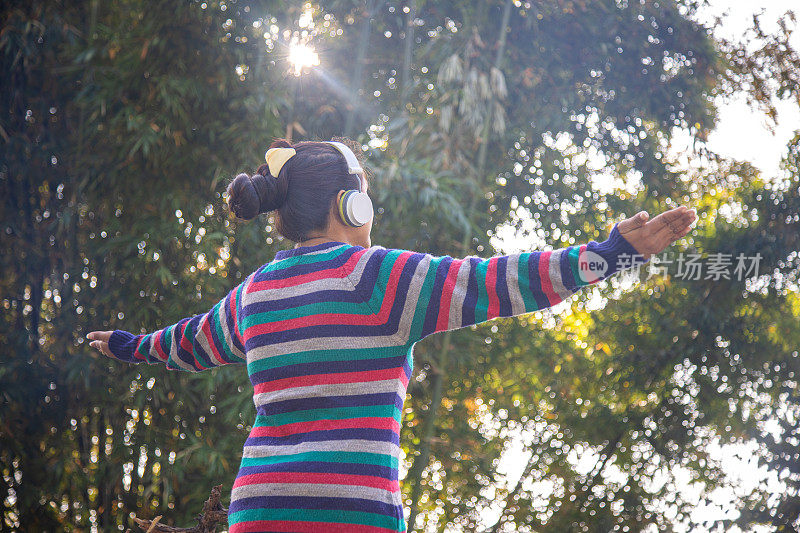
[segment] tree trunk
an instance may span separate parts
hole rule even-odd
[[[351,89],[353,97],[351,101],[347,103],[349,107],[344,130],[344,135],[352,138],[354,134],[355,122],[357,111],[356,102],[358,102],[359,94],[358,94],[362,87],[362,82],[364,63],[369,42],[369,38],[372,16],[375,11],[377,0],[367,0],[365,8],[366,10],[364,19],[361,26],[361,32],[359,38],[359,43],[352,82]]]

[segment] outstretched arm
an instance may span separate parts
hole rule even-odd
[[[196,372],[227,364],[245,363],[244,341],[240,326],[243,292],[252,278],[252,273],[206,313],[182,319],[175,324],[151,333],[136,335],[123,330],[95,331],[88,334],[87,338],[92,339],[91,345],[109,357],[131,363],[165,364],[168,369]]]
[[[374,246],[364,250],[350,267],[349,277],[366,298],[375,315],[370,322],[384,334],[392,334],[403,342],[416,342],[436,332],[458,329],[498,317],[514,316],[554,306],[582,288],[600,281],[622,270],[649,260],[651,254],[659,252],[679,238],[687,234],[696,216],[693,211],[681,207],[666,212],[649,221],[646,213],[642,212],[615,225],[607,239],[555,250],[526,252],[492,257],[487,259],[471,256],[462,259]]]

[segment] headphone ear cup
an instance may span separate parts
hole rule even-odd
[[[360,227],[367,223],[372,217],[374,213],[372,202],[368,195],[357,190],[348,190],[339,198],[338,208],[339,214],[344,224],[353,227]]]
[[[357,192],[348,199],[352,206],[348,206],[348,212],[351,216],[352,220],[359,226],[362,226],[371,220],[374,214],[372,202],[368,195],[362,192]]]
[[[345,204],[349,191],[345,191],[345,193],[339,196],[337,206],[337,210],[339,214],[340,219],[344,224],[349,226],[350,224],[347,218],[345,211]]]

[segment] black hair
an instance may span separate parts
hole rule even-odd
[[[261,165],[252,177],[242,172],[227,187],[228,205],[238,219],[250,220],[259,214],[278,210],[276,229],[281,235],[295,243],[310,239],[310,233],[327,230],[328,215],[339,190],[361,189],[358,175],[349,174],[344,156],[332,145],[315,141],[303,141],[293,144],[284,139],[275,139],[268,148],[283,147],[295,148],[296,152],[282,167],[278,176],[272,176],[266,163]],[[344,137],[335,137],[331,140],[341,142],[351,148],[363,167],[361,148],[356,142]],[[365,167],[365,179],[370,175]]]

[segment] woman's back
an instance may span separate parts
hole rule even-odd
[[[242,296],[241,323],[248,371],[253,387],[257,417],[244,447],[240,470],[233,488],[229,510],[230,531],[328,531],[337,526],[359,531],[401,531],[405,529],[398,477],[399,437],[403,402],[412,367],[407,348],[384,324],[377,324],[364,296],[353,284],[347,272],[361,247],[331,242],[279,252],[274,260],[256,273]]]
[[[626,254],[632,262],[636,251],[614,228],[608,240],[554,250],[511,254],[484,259],[473,256],[462,259],[373,246],[368,248],[335,241],[277,252],[276,259],[254,274],[242,297],[240,323],[249,375],[253,384],[257,418],[245,446],[240,470],[234,485],[229,509],[230,533],[249,531],[353,531],[397,532],[406,530],[398,478],[399,438],[404,399],[413,367],[413,344],[432,333],[461,328],[500,316],[513,316],[555,305],[582,287],[605,278],[622,268]],[[607,263],[605,271],[588,278],[581,270],[581,260],[591,251]]]

